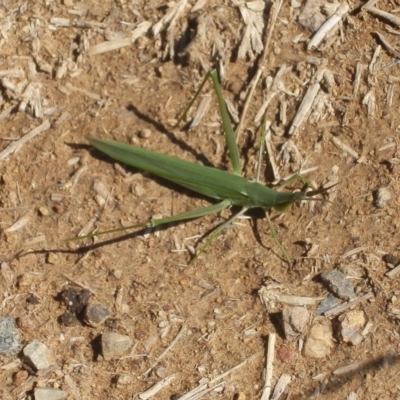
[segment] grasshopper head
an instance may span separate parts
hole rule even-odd
[[[290,200],[274,205],[273,208],[278,211],[283,211],[281,212],[288,210],[293,203],[306,199],[307,193],[302,191],[301,192],[297,192],[293,193],[290,194]]]

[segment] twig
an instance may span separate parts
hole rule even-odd
[[[277,166],[272,148],[271,142],[272,142],[270,126],[271,125],[270,121],[268,121],[266,127],[267,133],[266,131],[265,144],[266,148],[268,157],[270,164],[273,176],[273,180],[275,181],[279,181],[281,179],[278,166]]]
[[[320,82],[315,82],[309,86],[305,95],[302,101],[294,118],[291,126],[289,130],[289,135],[293,135],[297,133],[300,126],[305,118],[309,112],[316,96],[320,88]]]
[[[130,37],[121,39],[117,39],[103,42],[90,47],[89,51],[89,55],[93,55],[100,54],[111,51],[119,49],[125,47],[130,46],[140,37],[144,35],[148,31],[151,26],[151,23],[147,21],[143,21],[143,22],[139,24],[135,30],[133,30]]]
[[[336,137],[332,137],[332,141],[335,145],[335,146],[352,156],[353,158],[357,159],[359,158],[359,154],[347,145],[342,142],[341,140]]]
[[[4,231],[10,233],[15,232],[23,228],[28,222],[30,218],[30,214],[29,213],[19,219],[12,225],[8,228]]]
[[[142,400],[147,400],[154,396],[156,394],[162,389],[169,385],[172,380],[176,378],[172,375],[160,381],[154,385],[144,392],[142,392],[138,397]]]
[[[9,155],[14,154],[20,150],[24,144],[31,140],[36,136],[45,131],[49,129],[51,125],[50,124],[49,120],[45,120],[42,124],[35,128],[31,131],[18,140],[13,142],[1,152],[0,153],[0,162],[6,159]]]
[[[218,381],[222,379],[226,376],[239,369],[251,361],[258,356],[261,355],[261,351],[251,356],[239,364],[227,371],[222,374],[211,380],[210,381],[206,380],[206,382],[202,383],[198,386],[189,392],[185,394],[178,399],[176,400],[192,400],[199,397],[196,396],[202,391]]]
[[[270,400],[278,400],[283,393],[286,387],[291,381],[291,376],[287,374],[282,374],[279,379],[275,386],[273,393]]]
[[[165,356],[171,349],[181,338],[186,331],[186,327],[184,326],[182,326],[180,330],[176,336],[171,343],[165,350],[151,365],[143,374],[144,376],[151,372],[152,369],[158,364],[161,359],[165,357]]]
[[[62,276],[79,287],[80,287],[87,290],[93,294],[93,295],[97,295],[97,293],[92,289],[88,286],[78,281],[77,281],[65,274],[62,274]]]
[[[355,98],[359,90],[361,79],[362,72],[365,70],[366,66],[365,64],[362,64],[358,62],[356,66],[356,71],[353,86],[353,97]]]
[[[334,14],[330,16],[315,34],[308,44],[307,49],[312,50],[317,48],[326,36],[340,21],[345,14],[349,11],[349,7],[346,3],[342,3],[337,9]]]
[[[383,35],[378,32],[375,32],[376,36],[377,36],[384,47],[390,55],[398,59],[400,58],[400,54],[387,40]]]
[[[385,274],[385,275],[391,279],[400,273],[400,264],[398,265]]]
[[[354,306],[360,303],[373,297],[373,293],[368,293],[364,295],[352,300],[348,302],[332,308],[324,313],[324,316],[333,316],[340,313],[345,310]]]
[[[364,6],[363,9],[375,15],[398,27],[400,27],[400,18],[397,17],[387,12],[381,10],[375,7],[369,6]]]
[[[275,356],[275,351],[276,333],[270,333],[268,340],[268,345],[266,365],[264,378],[265,380],[263,391],[261,396],[261,400],[269,400],[272,388],[273,365],[274,360]]]

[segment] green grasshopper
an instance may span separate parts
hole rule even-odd
[[[293,193],[277,191],[263,185],[257,181],[251,181],[242,176],[238,148],[225,104],[218,81],[217,73],[214,69],[208,73],[200,87],[180,118],[177,124],[184,118],[205,84],[208,77],[211,77],[217,97],[222,118],[225,137],[232,165],[233,173],[226,172],[218,169],[186,161],[178,158],[113,141],[97,138],[92,136],[88,138],[90,144],[113,159],[133,167],[150,173],[218,201],[217,203],[203,208],[182,213],[174,216],[158,219],[153,219],[147,222],[75,238],[80,239],[130,229],[151,228],[170,223],[199,218],[213,213],[217,213],[231,206],[240,206],[241,210],[218,227],[211,233],[205,244],[191,261],[196,260],[200,254],[206,250],[214,239],[228,226],[236,219],[250,209],[254,208],[275,209],[283,212],[292,204],[320,193],[325,193],[327,189],[315,190],[307,192],[303,191]],[[273,238],[289,262],[289,257],[279,241],[267,213],[268,220]],[[311,184],[306,179],[299,175],[295,175],[289,182],[299,179],[312,188]]]

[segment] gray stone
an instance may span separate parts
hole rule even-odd
[[[65,399],[68,395],[68,393],[59,389],[49,388],[35,388],[34,391],[34,396],[35,400],[60,400]]]
[[[304,307],[295,306],[285,308],[282,313],[283,325],[284,330],[286,339],[290,341],[296,340],[300,335],[304,333],[308,323],[310,319],[310,314],[308,310]]]
[[[48,362],[47,358],[49,351],[47,347],[42,343],[38,341],[34,340],[26,346],[23,350],[23,354],[29,363],[38,370],[50,367],[50,363]]]
[[[91,303],[87,304],[84,310],[84,322],[88,325],[94,327],[96,327],[100,325],[107,319],[110,314],[110,313],[107,308],[106,308],[100,303],[94,302],[96,303]]]
[[[378,208],[384,208],[389,202],[392,198],[392,194],[390,190],[386,187],[380,187],[375,193],[374,191],[374,196],[375,206]]]
[[[359,345],[363,339],[362,331],[365,325],[366,321],[364,312],[361,310],[352,310],[340,316],[339,319],[341,330],[341,335],[344,341],[349,343],[353,345]]]
[[[312,32],[316,32],[321,26],[327,18],[320,10],[325,1],[326,0],[307,0],[304,5],[303,9],[298,18],[298,22],[302,27],[311,31]]]
[[[321,301],[317,307],[316,312],[317,315],[322,315],[327,311],[334,307],[335,307],[340,304],[338,298],[332,294],[329,294],[328,297]]]
[[[15,318],[8,316],[6,317],[0,317],[0,354],[8,356],[14,355],[18,353],[21,348],[20,337],[16,329]]]
[[[356,297],[356,296],[352,282],[346,278],[346,276],[341,272],[335,269],[327,271],[320,274],[322,280],[328,287],[331,292],[341,299],[346,300],[350,300]]]
[[[110,333],[104,333],[101,337],[101,341],[102,353],[105,360],[109,360],[120,357],[125,354],[127,350],[131,347],[132,341],[129,336],[116,333],[108,332]]]

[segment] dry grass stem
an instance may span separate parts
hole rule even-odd
[[[198,126],[203,118],[206,114],[209,108],[211,100],[212,99],[211,94],[208,94],[203,96],[196,110],[196,112],[190,125],[190,129]]]
[[[375,32],[375,34],[379,39],[386,50],[390,55],[396,58],[400,58],[400,54],[386,39],[381,33],[377,32]]]
[[[62,274],[63,277],[69,281],[73,283],[79,287],[80,287],[87,290],[91,293],[96,296],[97,295],[96,291],[95,291],[85,284],[79,281],[78,281],[71,277],[65,274]]]
[[[372,6],[365,6],[367,5],[363,6],[363,9],[376,16],[394,25],[399,28],[400,28],[400,18],[395,16],[394,15],[384,11]]]
[[[336,28],[337,24],[342,20],[343,16],[347,14],[349,10],[347,3],[343,3],[338,6],[336,11],[332,14],[314,35],[308,44],[307,49],[312,50],[318,48],[324,39],[332,30]]]
[[[136,26],[138,27],[132,31],[130,37],[126,38],[121,38],[103,42],[93,46],[89,50],[89,55],[95,55],[100,54],[130,46],[139,38],[146,34],[149,30],[151,26],[151,22],[145,21]]]
[[[270,400],[278,400],[284,392],[287,386],[291,382],[292,378],[290,375],[286,374],[282,374],[278,380],[276,384]]]
[[[177,399],[178,400],[193,400],[198,398],[199,393],[204,391],[206,388],[211,386],[220,380],[249,363],[261,354],[261,352],[254,354],[239,364],[211,380],[205,379],[205,382],[203,382],[198,386],[196,388]]]
[[[238,143],[241,134],[241,130],[245,120],[248,108],[251,102],[253,95],[255,89],[260,78],[264,71],[263,65],[269,50],[269,47],[276,21],[283,3],[283,0],[277,0],[273,5],[272,12],[266,38],[265,40],[263,53],[258,66],[257,71],[249,86],[251,91],[249,91],[245,101],[239,123],[235,131],[236,140]]]
[[[335,146],[347,153],[354,158],[357,159],[359,158],[359,154],[347,145],[342,142],[341,140],[334,136],[332,137],[332,141],[335,145]]]
[[[373,293],[368,293],[364,295],[352,300],[348,302],[332,308],[324,313],[324,316],[329,317],[335,316],[336,315],[348,309],[373,297]]]
[[[275,161],[275,157],[272,144],[272,136],[270,128],[271,123],[267,120],[266,126],[267,134],[266,132],[265,140],[265,144],[269,162],[270,164],[273,176],[273,181],[279,181],[281,178],[279,172],[279,168],[276,163]]]
[[[167,377],[160,381],[144,392],[138,395],[141,400],[147,400],[154,396],[161,390],[166,387],[175,379],[175,375],[170,375],[172,376]]]
[[[275,353],[276,333],[270,333],[268,337],[268,342],[267,357],[265,370],[264,375],[264,385],[263,390],[261,396],[261,400],[269,400],[272,388],[273,366],[274,361],[275,357]]]
[[[398,275],[400,272],[400,265],[397,266],[389,271],[385,274],[387,277],[391,279]]]
[[[154,36],[157,36],[160,32],[164,30],[168,24],[172,25],[183,11],[186,6],[187,2],[187,0],[180,0],[180,1],[170,8],[169,12],[156,23],[151,28]]]
[[[358,93],[360,85],[361,79],[362,74],[364,70],[365,70],[367,66],[365,64],[357,63],[355,76],[353,84],[353,95],[354,99],[355,99]]]
[[[301,125],[309,112],[314,101],[320,88],[320,82],[315,82],[309,86],[303,99],[300,105],[294,118],[288,133],[290,135],[296,135]]]
[[[42,124],[35,128],[20,139],[12,143],[1,152],[0,153],[0,162],[5,160],[9,155],[17,153],[27,142],[31,140],[38,135],[44,132],[50,128],[50,124],[49,120],[44,120]]]
[[[3,231],[10,233],[15,232],[21,229],[29,222],[30,218],[30,214],[27,214],[16,221],[13,225]]]
[[[151,365],[142,375],[145,376],[149,374],[153,369],[166,355],[173,347],[184,335],[186,332],[187,328],[183,325],[180,330],[176,336],[167,348],[162,353]]]

